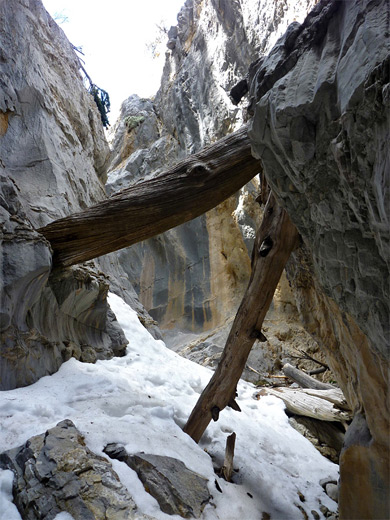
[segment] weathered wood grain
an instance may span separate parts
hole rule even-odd
[[[352,414],[350,410],[340,408],[337,404],[345,408],[345,400],[341,393],[338,389],[330,390],[309,390],[297,388],[296,389],[280,387],[278,388],[264,388],[258,393],[259,397],[267,395],[273,395],[283,400],[287,409],[292,413],[325,421],[341,422],[351,420]]]
[[[57,220],[38,230],[51,244],[54,254],[54,263],[67,266],[83,262],[131,245],[137,242],[150,238],[200,215],[211,209],[236,192],[261,171],[261,163],[251,155],[250,143],[247,134],[247,125],[239,130],[180,162],[161,175],[133,186],[79,213]]]
[[[309,389],[307,388],[301,389],[302,393],[313,396],[321,398],[327,400],[331,403],[335,404],[339,408],[351,412],[351,409],[345,398],[345,397],[341,389],[335,387],[327,390]]]
[[[292,250],[296,247],[298,240],[298,232],[286,213],[277,203],[271,193],[265,208],[263,220],[257,233],[252,256],[252,273],[249,283],[234,321],[218,366],[210,381],[202,393],[184,428],[185,432],[198,442],[212,418],[218,419],[219,412],[235,400],[236,387],[243,370],[251,349],[256,339],[261,338],[261,326],[271,303],[276,288],[283,270]]]
[[[234,432],[227,438],[225,452],[224,464],[222,468],[222,474],[227,482],[231,482],[233,471],[233,464],[235,445],[236,437],[236,433]]]

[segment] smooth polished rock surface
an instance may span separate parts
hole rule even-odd
[[[74,50],[62,31],[45,10],[40,0],[4,0],[0,4],[0,294],[0,389],[8,389],[33,383],[41,377],[55,372],[63,362],[72,356],[88,362],[123,354],[127,342],[110,315],[106,297],[109,288],[120,295],[137,310],[144,322],[159,337],[156,325],[140,304],[124,270],[119,266],[117,256],[113,254],[81,268],[51,273],[52,257],[49,243],[34,230],[53,220],[78,211],[106,197],[104,185],[109,154],[109,149],[95,102],[84,86],[80,72],[80,63]]]
[[[372,440],[364,448],[355,443],[341,455],[340,512],[342,518],[383,518],[389,516],[389,487],[389,365],[389,175],[389,66],[390,60],[389,27],[390,5],[385,1],[333,2],[319,2],[302,25],[293,24],[267,57],[254,64],[250,72],[250,113],[253,117],[250,133],[254,154],[262,161],[268,182],[301,233],[304,245],[293,254],[287,269],[305,327],[324,347],[330,365],[352,408],[364,418]],[[359,479],[349,478],[353,470]]]
[[[318,3],[311,16],[302,26],[297,25],[277,45],[261,65],[252,72],[251,94],[259,100],[253,105],[254,117],[250,133],[254,152],[262,161],[270,184],[285,205],[309,246],[313,256],[315,275],[327,294],[333,297],[342,308],[353,316],[381,353],[385,355],[389,330],[389,289],[388,282],[389,244],[389,204],[387,167],[389,154],[386,144],[388,137],[388,102],[386,95],[389,85],[389,45],[383,45],[388,29],[388,2],[340,2]]]

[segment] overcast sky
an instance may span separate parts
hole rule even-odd
[[[95,84],[109,93],[111,102],[110,124],[114,123],[119,111],[120,103],[130,95],[135,93],[143,97],[149,97],[155,94],[159,86],[164,58],[164,48],[161,59],[153,59],[145,44],[153,41],[158,33],[157,25],[163,20],[168,28],[177,23],[176,17],[185,0],[43,0],[44,5],[51,15],[60,14],[67,18],[65,22],[59,24],[72,44],[83,49],[86,70]]]

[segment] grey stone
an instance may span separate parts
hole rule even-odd
[[[0,67],[2,79],[0,102],[3,114],[7,114],[7,125],[0,140],[0,154],[2,162],[2,173],[13,180],[18,189],[18,195],[27,216],[34,227],[46,224],[52,219],[74,212],[103,198],[106,167],[109,156],[109,150],[100,121],[100,117],[93,99],[85,88],[79,73],[79,62],[73,48],[60,28],[54,23],[39,0],[28,6],[20,0],[4,0],[0,7],[0,40],[2,55]]]
[[[107,460],[96,455],[87,448],[81,434],[70,420],[65,420],[43,434],[31,438],[24,446],[0,454],[0,468],[12,470],[15,475],[13,492],[15,504],[24,520],[52,520],[60,511],[69,512],[75,519],[92,520],[100,519],[123,520],[148,518],[137,513],[136,505]]]
[[[257,104],[252,103],[254,118],[250,133],[254,151],[262,161],[270,184],[292,216],[312,254],[315,276],[328,294],[335,298],[341,308],[353,315],[380,352],[384,353],[389,333],[388,284],[383,282],[388,276],[388,229],[389,200],[385,173],[386,153],[375,161],[372,150],[382,150],[387,133],[386,111],[375,112],[381,103],[382,88],[388,83],[388,48],[379,45],[387,23],[377,7],[366,8],[364,2],[350,3],[331,2],[326,4],[320,3],[300,28],[300,34],[287,43],[284,37],[253,75],[251,86],[252,93],[256,92]],[[352,27],[361,32],[359,13],[376,29],[370,36],[369,56],[359,48],[359,37],[345,43],[340,47],[335,35],[321,42],[329,51],[319,59],[311,47],[313,39],[321,37],[315,32],[320,25],[324,33],[334,31],[350,33]],[[333,53],[343,55],[343,64],[339,63],[337,72],[334,67]],[[297,76],[300,75],[298,96],[292,94]],[[336,21],[343,15],[343,26],[336,29]],[[317,79],[313,84],[313,73]]]
[[[106,278],[89,269],[78,267],[64,271],[58,270],[50,275],[51,254],[45,243],[48,253],[46,270],[32,270],[28,276],[18,278],[13,285],[7,271],[3,269],[3,282],[7,283],[3,292],[15,303],[9,307],[13,312],[8,312],[9,320],[1,334],[0,389],[8,389],[32,383],[38,378],[56,371],[62,363],[72,357],[88,362],[124,355],[126,346],[128,342],[108,306],[106,298],[109,286]],[[8,242],[21,252],[22,240]],[[42,254],[38,257],[40,262],[45,258]],[[37,242],[31,241],[30,248]],[[27,264],[30,270],[31,258]]]
[[[338,502],[339,493],[339,489],[337,484],[332,483],[328,483],[325,488],[326,492],[330,498],[336,502]]]
[[[337,484],[335,483],[338,483],[334,480],[329,478],[324,478],[319,481],[320,485],[325,489],[326,485],[329,483]]]
[[[153,455],[141,454],[130,456],[128,460],[130,467],[135,470],[146,488],[158,502],[162,511],[169,514],[178,514],[184,518],[199,518],[203,509],[211,497],[207,485],[207,479],[191,471],[179,460],[169,457],[165,457]]]
[[[113,444],[107,446],[104,451],[111,457],[125,462],[137,473],[145,488],[158,502],[162,511],[168,514],[177,514],[185,518],[199,518],[205,506],[211,498],[207,485],[207,479],[188,469],[182,461],[170,457],[141,453],[128,455],[123,446]]]

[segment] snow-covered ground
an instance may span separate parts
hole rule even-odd
[[[309,442],[289,425],[282,401],[274,397],[253,398],[255,386],[244,382],[239,383],[237,400],[241,408],[241,414],[229,409],[222,411],[218,422],[210,424],[199,446],[181,430],[204,387],[211,377],[211,370],[183,358],[166,348],[162,341],[156,341],[140,323],[135,312],[115,295],[109,294],[109,302],[129,341],[126,357],[88,364],[72,359],[65,363],[56,374],[43,378],[29,387],[0,392],[0,452],[24,444],[30,436],[42,433],[64,419],[71,419],[85,437],[88,447],[97,454],[104,455],[102,450],[109,443],[122,443],[129,453],[143,452],[180,458],[189,468],[209,479],[209,489],[213,497],[212,504],[207,505],[202,515],[202,520],[260,520],[264,511],[274,520],[302,520],[303,514],[295,504],[304,509],[311,519],[313,509],[324,519],[319,507],[321,503],[334,512],[337,505],[325,493],[318,481],[324,478],[338,479],[338,466],[325,459]],[[135,472],[122,462],[113,460],[113,467],[133,497],[141,512],[162,520],[177,520],[182,517],[162,513],[156,501],[144,489]],[[234,483],[228,483],[214,474],[213,463],[222,465],[227,436],[233,431],[237,434],[234,465],[239,471],[235,474]],[[12,472],[3,470],[0,474],[0,520],[19,520],[20,516],[12,502]],[[298,492],[304,494],[305,502],[299,500]],[[215,483],[216,478],[222,491],[217,491]]]

